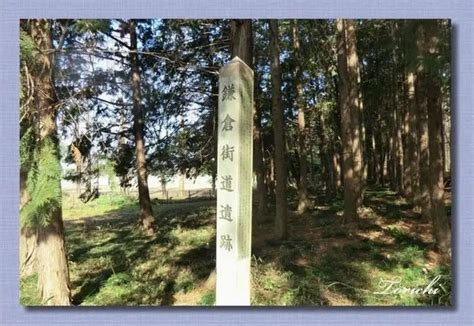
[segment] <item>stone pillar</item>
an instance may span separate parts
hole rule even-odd
[[[216,255],[217,260],[216,300],[216,305],[250,305],[250,272],[252,209],[253,147],[253,119],[252,115],[253,99],[253,72],[239,57],[234,57],[229,63],[222,67],[219,73],[218,148],[217,210]]]

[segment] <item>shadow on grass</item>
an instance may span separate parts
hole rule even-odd
[[[65,233],[69,256],[74,304],[98,305],[132,305],[145,304],[172,305],[174,301],[174,294],[184,287],[181,283],[190,283],[185,277],[190,277],[193,281],[202,279],[210,274],[215,264],[215,247],[208,245],[215,242],[215,238],[205,242],[207,233],[200,234],[195,231],[214,225],[215,221],[211,209],[214,205],[212,200],[193,201],[184,203],[169,203],[165,205],[155,205],[154,209],[157,226],[157,232],[153,237],[149,237],[140,232],[134,216],[128,213],[136,206],[135,204],[125,205],[102,216],[94,216],[65,222]],[[188,275],[183,276],[182,270],[190,271]]]
[[[252,305],[371,305],[376,304],[397,305],[438,304],[432,299],[383,298],[372,295],[380,278],[400,277],[409,285],[418,285],[439,272],[450,275],[450,270],[435,269],[427,275],[422,268],[431,244],[398,227],[400,220],[416,225],[418,217],[407,214],[412,208],[392,192],[382,189],[367,192],[365,203],[378,217],[365,216],[355,223],[342,224],[339,214],[343,208],[343,201],[339,199],[318,207],[303,216],[291,216],[289,220],[290,234],[289,239],[283,242],[267,241],[254,242],[252,263],[253,291]],[[177,294],[199,292],[196,286],[205,282],[215,267],[215,200],[182,200],[163,203],[155,201],[154,210],[158,232],[152,237],[144,236],[137,227],[137,204],[129,201],[115,210],[101,216],[94,216],[65,222],[66,240],[68,248],[74,304],[87,305],[171,305],[180,303]],[[195,303],[213,302],[214,294],[208,291],[192,298]],[[273,221],[258,226],[260,231],[254,234],[254,238],[262,237],[273,228]],[[437,302],[446,302],[445,297],[439,297]]]
[[[343,209],[343,202],[338,200],[328,203],[304,218],[296,217],[290,223],[297,232],[290,232],[289,240],[279,243],[267,242],[265,246],[252,251],[257,255],[254,265],[262,274],[265,268],[275,270],[261,277],[254,276],[257,283],[256,304],[323,305],[406,305],[449,304],[451,295],[445,293],[441,300],[419,296],[400,296],[384,297],[373,293],[381,290],[379,280],[400,277],[403,286],[424,287],[431,281],[430,277],[443,270],[436,267],[431,272],[424,269],[428,252],[432,249],[432,243],[423,240],[396,227],[398,222],[404,221],[412,225],[418,225],[419,218],[417,214],[411,214],[412,207],[401,199],[398,195],[385,189],[377,189],[367,192],[364,205],[378,215],[364,216],[356,223],[341,224],[341,218],[335,214]],[[287,299],[279,301],[274,300],[275,295]],[[449,267],[445,267],[444,273],[449,274]],[[277,288],[274,283],[286,284]]]
[[[365,195],[364,201],[364,205],[371,208],[378,214],[385,218],[397,220],[402,219],[419,219],[421,218],[420,214],[413,212],[413,206],[405,202],[403,198],[399,195],[393,192],[388,190],[381,189],[377,191],[367,191]]]

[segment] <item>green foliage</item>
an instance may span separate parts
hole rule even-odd
[[[447,266],[438,266],[432,270],[428,273],[427,278],[431,280],[438,276],[440,278],[437,284],[441,289],[437,294],[429,297],[423,298],[424,300],[420,302],[430,305],[437,305],[452,306],[452,276],[451,269]]]
[[[130,282],[131,277],[127,274],[122,272],[120,273],[113,274],[109,279],[108,277],[106,284],[109,285],[114,286],[125,285]]]
[[[175,283],[173,289],[177,292],[182,291],[183,293],[187,293],[193,289],[196,282],[196,279],[193,273],[190,269],[183,269],[178,275],[175,280]]]
[[[34,59],[37,54],[39,53],[37,48],[36,45],[33,40],[27,32],[21,29],[20,34],[20,60],[30,64],[34,63]]]
[[[135,198],[116,194],[106,194],[85,203],[65,194],[63,197],[63,219],[66,220],[78,219],[91,216],[98,216],[115,211],[120,209],[122,213],[133,214],[139,207]]]
[[[90,33],[107,32],[110,30],[110,20],[100,19],[80,19],[75,21],[73,28],[76,32],[81,33],[92,32]]]
[[[131,186],[131,182],[133,177],[132,170],[135,164],[134,146],[128,143],[120,144],[116,154],[114,158],[113,164],[114,170],[116,174],[120,179],[120,187],[126,188]]]
[[[35,149],[35,137],[34,128],[30,126],[31,127],[23,128],[26,129],[22,133],[20,137],[20,143],[19,147],[20,151],[20,168],[24,169],[28,169],[31,164]]]
[[[20,33],[20,62],[21,70],[20,77],[21,81],[20,86],[20,101],[21,105],[25,99],[25,88],[27,87],[26,83],[25,72],[24,70],[25,68],[34,66],[34,58],[39,53],[34,42],[27,32],[21,28]]]
[[[414,266],[412,265],[418,263],[423,260],[424,254],[424,250],[415,245],[408,245],[401,250],[395,253],[394,258],[398,263],[405,267]]]
[[[38,276],[35,272],[35,274],[31,275],[20,280],[20,304],[26,306],[30,306],[41,305],[41,301],[39,300],[37,290]]]
[[[201,305],[211,306],[215,304],[215,293],[213,292],[209,293],[207,293],[201,297],[200,302],[199,300],[198,304]]]
[[[30,200],[23,208],[20,213],[21,225],[38,225],[45,226],[50,223],[52,216],[56,211],[61,209],[61,169],[55,143],[50,137],[42,141],[38,152],[34,157],[34,163],[30,168],[27,179],[26,190],[29,195]]]

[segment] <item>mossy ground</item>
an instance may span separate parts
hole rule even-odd
[[[338,199],[330,203],[320,203],[305,215],[289,214],[290,237],[284,242],[272,241],[271,222],[254,227],[252,258],[252,305],[451,305],[451,274],[449,266],[441,263],[433,248],[430,225],[422,223],[419,217],[401,197],[383,188],[367,191],[359,222],[341,224],[342,200]],[[118,196],[105,196],[86,204],[72,203],[70,198],[64,198],[64,217],[73,299],[76,305],[212,305],[215,299],[213,270],[215,265],[215,200],[203,200],[155,201],[154,208],[158,232],[152,237],[145,236],[139,229],[136,221],[138,205],[135,199]],[[380,281],[399,280],[402,287],[425,287],[436,275],[442,275],[440,293],[434,296],[405,294],[374,294],[381,291]],[[26,305],[36,304],[36,276],[21,279],[21,302]]]

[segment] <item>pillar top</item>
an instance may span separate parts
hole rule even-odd
[[[221,68],[219,72],[221,74],[226,74],[224,73],[228,71],[233,71],[232,67],[233,68],[235,64],[238,64],[238,66],[243,67],[246,72],[251,73],[252,77],[253,75],[253,71],[242,59],[237,56],[234,56],[231,61],[230,61]]]

